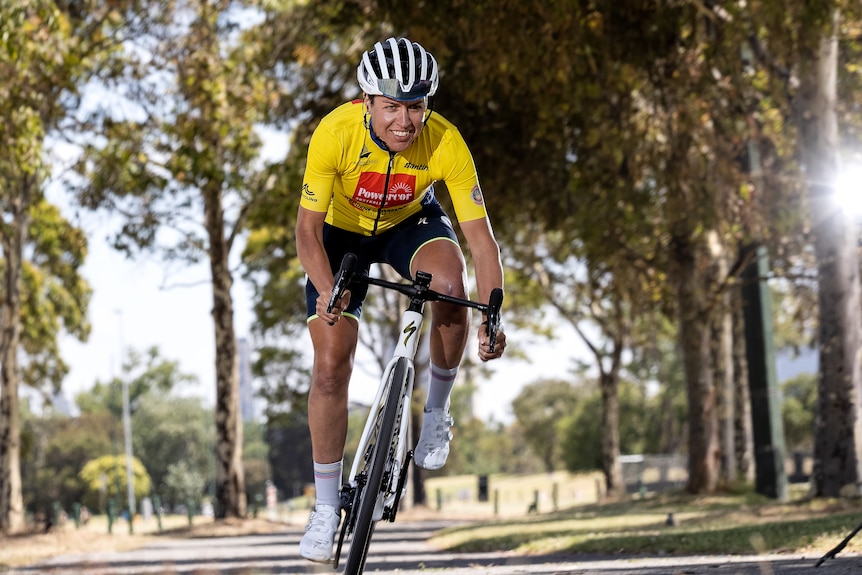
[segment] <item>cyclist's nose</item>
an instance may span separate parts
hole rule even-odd
[[[409,108],[406,106],[401,106],[398,110],[398,120],[402,126],[407,126],[411,124],[410,117]]]

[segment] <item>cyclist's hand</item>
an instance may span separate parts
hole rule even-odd
[[[333,307],[331,313],[327,313],[327,308],[329,304],[329,294],[322,294],[318,296],[316,304],[316,312],[318,316],[330,325],[337,323],[342,316],[342,312],[348,308],[351,294],[349,290],[345,290],[342,296]]]
[[[503,330],[499,329],[497,333],[494,352],[490,351],[490,339],[486,332],[486,325],[482,323],[479,327],[478,339],[479,343],[478,355],[483,362],[498,358],[503,355],[506,345],[506,336]]]

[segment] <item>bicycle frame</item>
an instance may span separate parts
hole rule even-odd
[[[412,396],[414,384],[415,369],[413,363],[418,348],[419,336],[424,318],[423,310],[418,312],[407,309],[402,314],[400,332],[405,337],[399,337],[392,357],[384,371],[374,398],[371,405],[371,413],[375,413],[383,402],[393,370],[399,358],[404,358],[408,359],[409,375],[406,388],[403,392],[408,398]],[[410,402],[405,402],[400,424],[398,450],[399,457],[406,452]],[[369,417],[366,421],[359,443],[357,454],[362,453],[365,448],[374,424],[373,418]],[[351,484],[355,483],[360,462],[358,457],[353,460],[350,473],[348,477]]]
[[[415,372],[414,362],[424,317],[425,304],[430,301],[442,301],[479,310],[487,314],[491,349],[494,348],[503,294],[501,289],[493,290],[488,305],[439,293],[430,289],[431,275],[420,270],[411,283],[398,283],[363,275],[354,277],[357,257],[347,253],[335,278],[328,308],[330,312],[352,280],[399,291],[410,298],[409,306],[402,312],[399,336],[391,359],[385,369],[370,409],[351,468],[348,481],[341,490],[342,507],[346,512],[332,566],[337,569],[342,545],[346,534],[351,534],[351,544],[347,562],[348,575],[362,574],[375,524],[382,519],[394,521],[406,482],[407,472],[413,452],[408,442],[411,401],[414,386]]]

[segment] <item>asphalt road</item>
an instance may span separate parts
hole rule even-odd
[[[427,575],[431,572],[443,575],[552,575],[563,574],[598,575],[862,575],[862,554],[843,552],[816,568],[820,555],[810,557],[783,555],[756,556],[634,557],[568,555],[520,556],[506,552],[455,554],[434,549],[425,542],[432,532],[445,524],[438,522],[405,523],[380,524],[372,542],[366,573],[409,575]],[[62,556],[27,567],[3,572],[3,575],[31,575],[35,574],[72,575],[186,574],[193,575],[262,575],[316,573],[333,573],[331,567],[310,563],[298,556],[298,545],[302,531],[290,526],[284,532],[275,534],[202,539],[165,539],[153,545],[127,552],[92,553]]]

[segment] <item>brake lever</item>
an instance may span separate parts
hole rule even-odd
[[[352,253],[346,253],[343,258],[339,269],[334,279],[334,284],[327,309],[327,313],[331,313],[332,309],[343,294],[350,282],[355,271],[357,263],[357,256]]]
[[[486,333],[489,337],[489,346],[492,353],[494,352],[497,338],[497,332],[500,326],[500,312],[503,300],[503,290],[499,288],[494,288],[490,294],[487,312],[487,316]]]

